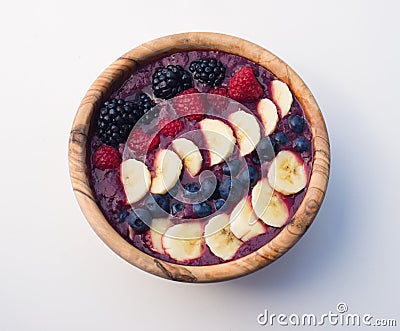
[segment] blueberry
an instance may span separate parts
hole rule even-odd
[[[218,199],[213,203],[215,204],[215,208],[218,210],[224,206],[225,202],[225,200],[223,199]]]
[[[283,145],[287,144],[289,140],[288,136],[285,133],[281,132],[277,132],[273,137],[273,138],[277,144],[282,145]]]
[[[201,218],[210,215],[212,211],[212,209],[209,203],[207,202],[202,202],[200,203],[195,203],[193,206],[193,210],[197,217]]]
[[[171,212],[173,216],[174,214],[174,216],[180,212],[184,209],[184,204],[180,202],[173,202],[175,203],[171,204]]]
[[[129,215],[128,211],[124,210],[123,209],[120,213],[119,218],[119,222],[123,222],[125,221],[127,216]]]
[[[155,194],[148,197],[145,203],[145,206],[150,213],[154,216],[162,216],[166,213],[169,213],[169,203],[166,197],[162,195],[156,194]]]
[[[219,191],[221,198],[225,199],[226,200],[229,196],[229,200],[233,201],[237,201],[241,198],[243,191],[243,187],[241,183],[238,179],[231,177],[229,177],[222,182],[219,187]]]
[[[298,115],[292,115],[288,117],[288,123],[291,130],[297,133],[299,133],[303,132],[305,123],[304,118]]]
[[[245,185],[247,186],[248,185],[252,186],[256,183],[259,178],[259,176],[258,172],[256,168],[252,166],[248,166],[239,176],[239,180]]]
[[[254,153],[251,159],[254,164],[256,165],[260,165],[261,163],[259,156],[259,155],[256,154],[258,153]]]
[[[208,199],[212,197],[215,194],[217,186],[217,181],[215,177],[207,177],[209,178],[205,178],[201,183],[201,188],[200,188],[202,196],[204,199]]]
[[[200,186],[196,183],[189,183],[184,185],[184,189],[183,196],[187,198],[193,198],[197,197],[197,195],[200,189]]]
[[[150,212],[144,209],[136,209],[130,213],[126,218],[130,226],[134,231],[138,233],[142,233],[148,230],[149,229],[149,225],[152,219]]]
[[[234,160],[224,164],[223,167],[223,173],[226,175],[235,176],[238,174],[242,164],[241,160],[236,159]]]
[[[301,136],[301,137],[296,138],[293,143],[293,146],[296,151],[301,153],[307,151],[310,147],[309,143],[305,138]]]
[[[261,139],[256,148],[257,153],[260,160],[269,162],[270,161],[275,157],[274,144],[274,140],[272,140],[268,137],[265,137]]]

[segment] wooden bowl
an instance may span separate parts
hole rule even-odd
[[[69,165],[73,189],[83,213],[98,236],[116,253],[130,263],[146,271],[158,276],[177,281],[190,282],[213,282],[231,279],[251,273],[271,263],[291,248],[301,237],[313,221],[322,203],[328,183],[330,163],[330,151],[328,135],[322,114],[312,94],[298,75],[285,63],[275,55],[263,48],[245,40],[226,35],[211,33],[185,33],[164,37],[148,42],[133,49],[116,60],[94,82],[84,97],[77,112],[70,135],[69,148]],[[126,79],[139,68],[152,61],[176,52],[190,50],[217,50],[237,55],[246,58],[267,69],[288,85],[302,106],[312,131],[313,136],[314,158],[309,185],[303,201],[292,219],[276,237],[256,251],[239,259],[217,265],[203,266],[185,266],[163,261],[146,254],[130,244],[113,229],[104,216],[98,205],[90,184],[90,176],[88,148],[88,133],[93,114]]]

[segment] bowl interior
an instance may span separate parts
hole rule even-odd
[[[148,272],[168,279],[189,282],[210,282],[231,279],[248,274],[274,261],[294,245],[301,237],[315,218],[324,197],[329,177],[330,155],[328,134],[322,115],[316,102],[311,93],[299,76],[286,64],[273,54],[257,45],[236,37],[212,33],[185,33],[156,39],[131,50],[119,58],[100,75],[88,90],[79,107],[71,131],[69,149],[69,162],[71,179],[75,195],[85,216],[94,230],[109,247],[128,262]],[[311,128],[313,137],[314,157],[311,175],[306,194],[300,206],[290,221],[278,235],[265,245],[256,251],[239,259],[215,265],[203,266],[186,266],[163,261],[146,254],[125,241],[108,223],[98,205],[90,184],[90,172],[88,164],[88,133],[96,111],[109,96],[124,83],[126,79],[140,67],[159,58],[178,52],[190,50],[218,50],[243,57],[269,70],[279,79],[288,84],[304,111]]]

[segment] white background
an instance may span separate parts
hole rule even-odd
[[[1,59],[0,65],[1,117],[0,183],[1,219],[0,242],[0,330],[234,330],[261,330],[255,319],[265,309],[277,314],[325,313],[336,308],[337,302],[346,302],[351,313],[371,313],[377,318],[395,318],[400,325],[399,256],[400,243],[399,192],[400,181],[399,130],[400,123],[399,108],[399,4],[395,1],[181,1],[43,1],[4,2],[0,11]],[[282,58],[300,74],[315,95],[327,121],[332,147],[332,172],[326,199],[315,222],[300,242],[286,255],[265,269],[243,278],[219,284],[183,284],[170,282],[145,273],[124,262],[107,248],[89,227],[77,205],[70,186],[67,163],[67,147],[69,132],[75,112],[86,90],[104,68],[126,51],[144,42],[163,35],[186,31],[215,31],[239,36],[264,46]]]

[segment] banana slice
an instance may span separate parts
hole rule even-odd
[[[202,132],[208,149],[210,154],[210,164],[211,166],[219,163],[227,159],[233,152],[236,140],[234,136],[231,128],[223,122],[219,120],[207,118],[199,122],[199,126]]]
[[[233,210],[230,216],[230,229],[235,236],[243,241],[246,241],[252,238],[261,234],[266,233],[267,229],[258,219],[254,213],[249,198],[245,197],[239,202]]]
[[[171,144],[172,149],[176,152],[183,161],[184,165],[188,171],[192,176],[196,176],[201,169],[203,159],[201,154],[198,148],[192,141],[185,138],[179,138],[174,140]]]
[[[234,112],[228,116],[228,121],[230,121],[233,126],[234,131],[237,138],[237,141],[241,155],[247,155],[253,151],[260,140],[261,136],[260,132],[260,128],[257,119],[253,115],[246,112],[242,110],[237,110],[239,111]]]
[[[210,219],[208,223],[205,227],[205,240],[212,253],[217,256],[224,260],[228,260],[233,258],[239,248],[242,244],[242,242],[234,236],[230,229],[229,220],[229,216],[225,214],[220,214]]]
[[[278,112],[276,107],[274,103],[269,99],[267,98],[263,98],[265,99],[262,99],[258,102],[256,111],[259,116],[264,128],[265,134],[267,136],[274,132],[277,124],[279,120]]]
[[[277,191],[285,195],[289,195],[297,193],[306,187],[307,181],[307,171],[305,165],[303,161],[296,153],[289,151],[280,151],[277,155],[273,161],[270,168],[268,172],[268,179],[271,186]]]
[[[181,160],[178,155],[174,152],[170,150],[165,149],[161,149],[156,153],[154,161],[154,174],[151,185],[150,192],[156,194],[164,194],[174,186],[178,180],[181,172],[182,166]]]
[[[157,218],[152,220],[150,229],[149,234],[150,248],[154,251],[163,254],[165,254],[164,247],[163,249],[162,242],[162,238],[164,234],[167,230],[172,224],[172,222],[167,218]]]
[[[133,159],[129,159],[122,162],[121,167],[121,179],[128,202],[131,204],[140,200],[145,196],[149,189],[151,184],[151,177],[150,173],[145,164],[137,160]]]
[[[285,117],[289,112],[293,101],[293,97],[287,85],[283,82],[278,80],[273,80],[275,81],[272,81],[270,86],[272,97],[273,100],[278,107],[279,109],[281,118]]]
[[[287,221],[289,217],[289,210],[287,205],[278,193],[274,192],[270,186],[267,179],[263,177],[254,187],[252,193],[252,206],[255,213],[265,224],[275,227],[280,227],[284,225]]]
[[[162,245],[165,252],[172,258],[181,262],[192,260],[198,258],[202,255],[204,249],[203,236],[203,225],[199,222],[188,222],[175,225],[168,228],[162,239]]]

